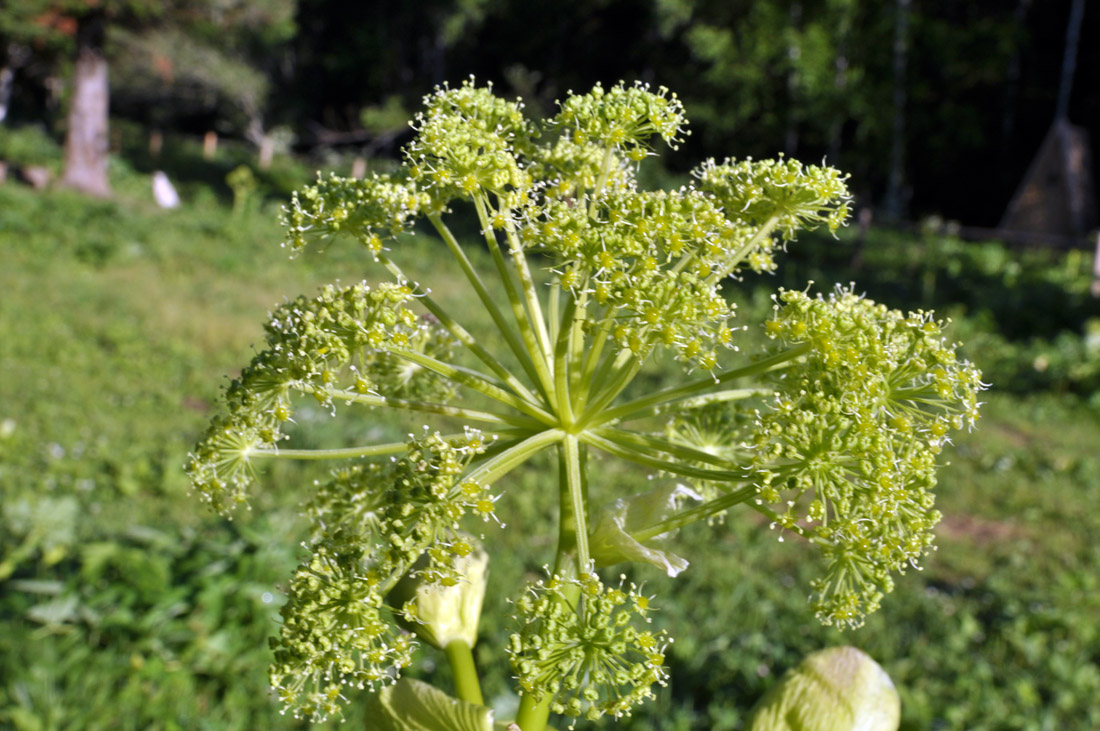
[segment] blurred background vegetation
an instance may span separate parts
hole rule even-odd
[[[20,0],[0,6],[0,337],[0,729],[297,729],[267,694],[267,644],[302,532],[295,509],[315,475],[289,464],[269,472],[253,510],[230,523],[213,517],[188,493],[182,465],[229,375],[249,360],[269,307],[330,280],[381,276],[350,246],[289,261],[279,249],[278,206],[318,170],[392,169],[421,94],[474,73],[543,116],[565,90],[634,78],[669,86],[684,98],[694,131],[682,150],[661,157],[646,184],[678,184],[702,156],[789,154],[850,170],[858,204],[892,226],[852,226],[837,239],[807,234],[791,247],[776,276],[748,279],[732,291],[746,325],[765,317],[775,287],[847,282],[892,307],[936,309],[992,384],[981,429],[960,439],[942,475],[940,550],[900,583],[865,629],[843,634],[817,626],[806,606],[807,554],[747,515],[684,535],[680,551],[694,563],[676,582],[640,568],[631,575],[659,597],[659,620],[677,639],[669,655],[673,681],[656,702],[621,726],[634,729],[738,729],[752,703],[805,653],[829,644],[854,643],[878,658],[900,687],[904,729],[1051,729],[1100,727],[1100,300],[1090,294],[1095,259],[1087,249],[963,241],[957,225],[995,227],[1059,112],[1096,140],[1100,123],[1100,14],[1080,1],[820,0],[564,0],[551,6],[508,0],[337,3],[332,0]],[[80,53],[91,53],[109,68],[110,118],[104,141],[108,192],[92,198],[35,176],[67,181],[65,151]],[[552,547],[529,540],[550,514],[535,467],[514,477],[501,508],[510,527],[489,533],[498,546],[490,580],[503,593],[540,568]],[[317,444],[351,443],[410,429],[415,424],[372,412],[338,423],[305,408],[299,415]],[[409,237],[396,247],[402,261],[474,328],[485,315],[450,291],[445,266],[429,245]],[[478,652],[490,699],[505,709],[513,700],[499,649],[510,627],[503,602],[491,602]],[[606,464],[599,481],[609,499],[649,476]],[[165,170],[184,201],[169,211],[153,204],[150,174]],[[446,664],[426,650],[414,673],[445,680]],[[1078,42],[1072,76],[1065,67],[1075,23]],[[674,373],[656,368],[644,388]]]

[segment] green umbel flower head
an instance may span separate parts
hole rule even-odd
[[[367,247],[367,265],[385,270],[385,284],[332,286],[276,308],[267,326],[267,344],[226,391],[223,408],[195,449],[187,466],[197,494],[224,515],[243,502],[262,459],[344,460],[309,488],[304,510],[312,523],[307,556],[290,581],[271,677],[290,709],[315,720],[335,712],[352,689],[390,683],[411,660],[414,644],[397,619],[444,646],[460,699],[476,710],[482,698],[470,649],[477,610],[470,594],[471,522],[493,520],[510,472],[545,450],[554,451],[559,471],[533,495],[555,525],[523,525],[532,538],[555,533],[554,576],[533,586],[515,603],[520,625],[508,649],[522,696],[516,722],[527,731],[545,729],[547,709],[576,718],[626,714],[665,680],[663,634],[648,630],[648,599],[633,585],[606,586],[593,568],[623,562],[649,563],[674,576],[699,559],[677,554],[676,536],[694,522],[720,520],[744,504],[820,546],[826,568],[813,585],[813,605],[824,622],[850,627],[875,608],[896,574],[923,557],[931,542],[936,459],[952,431],[974,422],[979,372],[956,355],[929,314],[895,312],[840,289],[828,299],[782,291],[768,329],[774,346],[747,358],[727,290],[744,271],[769,272],[800,229],[841,226],[850,211],[846,175],[791,160],[708,160],[695,170],[692,184],[676,190],[642,190],[636,171],[664,143],[675,148],[687,133],[683,105],[668,90],[627,83],[565,96],[555,117],[540,123],[524,118],[523,105],[471,80],[429,93],[398,172],[359,180],[323,176],[295,196],[283,214],[291,251],[345,237]],[[417,414],[433,423],[398,443],[305,448],[299,437],[318,409],[336,416],[361,407]],[[447,303],[403,273],[399,263],[410,235],[435,237],[433,251],[455,264],[444,294],[468,284]],[[588,481],[590,451],[633,462],[661,481],[633,496]],[[448,215],[462,205],[477,217],[484,268],[448,226]],[[631,389],[642,370],[662,353],[696,376]],[[403,576],[439,601],[400,602],[391,591]],[[441,694],[390,691],[380,701],[436,697]],[[489,326],[467,329],[468,306],[470,301]],[[655,417],[671,418],[667,430],[654,433]],[[463,615],[452,624],[439,611]]]
[[[415,644],[396,624],[395,610],[386,605],[383,598],[423,555],[427,560],[415,572],[423,585],[454,586],[470,572],[471,541],[458,530],[463,516],[469,512],[485,517],[492,516],[493,502],[484,487],[458,479],[471,460],[485,448],[480,433],[473,432],[449,441],[434,433],[409,440],[405,459],[338,470],[330,482],[318,487],[306,510],[314,525],[310,559],[293,574],[279,638],[271,640],[276,658],[270,676],[284,703],[296,713],[319,721],[338,709],[344,687],[370,687],[394,680],[411,659]]]
[[[758,413],[751,444],[761,500],[779,507],[778,525],[788,528],[798,527],[817,539],[827,563],[825,575],[814,582],[814,607],[823,623],[855,627],[894,586],[889,572],[904,572],[928,551],[940,513],[933,509],[936,460],[951,431],[973,425],[978,415],[977,395],[983,387],[978,369],[956,356],[956,347],[944,341],[940,325],[925,312],[903,314],[839,288],[827,298],[812,298],[801,291],[782,291],[777,297],[776,318],[768,323],[768,333],[782,344],[805,348],[804,359],[774,376],[775,396]]]
[[[522,693],[540,699],[547,695],[552,696],[551,709],[557,713],[594,720],[604,715],[629,716],[632,707],[653,696],[652,684],[664,684],[667,674],[664,664],[664,651],[669,641],[663,631],[655,632],[644,626],[651,621],[649,599],[632,584],[624,590],[624,576],[617,587],[604,585],[595,573],[585,573],[575,580],[555,576],[537,582],[515,603],[521,630],[511,635],[509,650],[513,670]]]

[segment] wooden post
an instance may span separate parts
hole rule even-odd
[[[212,131],[208,131],[204,137],[203,146],[203,157],[205,160],[209,160],[213,159],[216,153],[218,142],[218,136],[216,132]]]
[[[354,157],[351,170],[351,177],[357,179],[362,179],[366,173],[366,160],[362,155]]]
[[[271,165],[274,153],[274,138],[269,134],[265,134],[262,138],[259,151],[258,162],[258,168],[261,170],[268,170]]]

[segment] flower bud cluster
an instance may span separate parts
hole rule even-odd
[[[292,711],[295,717],[322,723],[329,715],[340,714],[346,688],[372,688],[394,680],[398,672],[410,664],[415,644],[397,626],[390,610],[383,602],[384,593],[363,549],[348,545],[332,546],[322,544],[313,547],[312,556],[293,573],[288,592],[288,600],[282,610],[283,621],[280,637],[271,640],[274,657],[270,670],[270,680],[286,709]]]
[[[608,160],[609,150],[592,142],[577,143],[570,135],[563,135],[551,144],[539,145],[533,149],[530,169],[533,178],[543,184],[542,193],[548,199],[558,199],[575,200],[596,187],[607,164],[607,176],[604,182],[604,190],[617,191],[633,189],[635,166],[623,160],[619,155],[612,152]]]
[[[669,192],[614,192],[601,198],[594,209],[595,219],[583,208],[564,201],[547,202],[542,219],[531,222],[522,233],[524,244],[533,250],[550,251],[561,263],[561,284],[576,296],[584,295],[603,308],[615,324],[611,334],[620,347],[644,356],[655,344],[672,348],[684,360],[712,369],[717,361],[716,348],[732,344],[732,332],[727,323],[734,311],[709,276],[723,267],[729,256],[741,246],[747,232],[728,221],[710,197],[692,189]]]
[[[780,507],[779,526],[802,529],[820,542],[827,565],[824,576],[813,583],[813,603],[819,618],[825,623],[856,627],[894,585],[889,572],[904,572],[929,550],[940,514],[933,509],[936,460],[949,432],[973,424],[977,416],[980,373],[972,364],[956,357],[955,347],[944,340],[940,325],[924,312],[903,314],[839,288],[829,298],[812,298],[801,291],[780,291],[775,318],[767,324],[770,336],[788,345],[806,344],[808,351],[798,363],[778,372],[775,396],[767,409],[758,412],[751,444],[761,500]]]
[[[409,440],[405,458],[380,464],[358,465],[337,471],[330,482],[318,487],[306,511],[313,524],[312,557],[294,573],[282,612],[283,624],[280,636],[271,641],[275,656],[270,679],[288,708],[317,722],[338,711],[344,686],[362,688],[392,681],[411,660],[414,645],[395,623],[394,611],[384,604],[385,594],[426,554],[427,560],[417,572],[423,583],[454,586],[468,568],[466,559],[475,549],[470,539],[459,531],[460,520],[470,512],[485,518],[492,516],[493,500],[485,488],[458,479],[473,457],[483,451],[486,443],[480,433],[472,430],[463,438],[445,440],[437,432]]]
[[[459,522],[469,513],[487,520],[493,516],[494,503],[485,486],[458,479],[473,457],[483,452],[487,443],[481,431],[469,429],[464,437],[447,440],[435,432],[419,438],[410,437],[405,457],[387,462],[358,465],[337,471],[330,482],[318,486],[305,511],[313,525],[314,542],[342,541],[360,545],[375,545],[370,556],[381,566],[393,566],[384,574],[398,578],[428,549],[428,562],[418,571],[431,581],[452,583],[456,577],[454,559],[472,551],[470,541],[459,533]]]
[[[774,216],[778,218],[777,228],[787,240],[793,239],[797,230],[824,224],[834,233],[848,219],[850,196],[846,183],[847,176],[830,167],[803,165],[796,160],[781,158],[755,161],[750,158],[740,161],[728,158],[720,164],[711,159],[706,161],[694,171],[702,190],[715,196],[730,219],[749,225],[762,225]]]
[[[418,191],[413,183],[406,181],[396,181],[387,175],[374,175],[365,179],[343,178],[334,174],[326,179],[318,175],[318,183],[293,194],[290,205],[282,210],[282,223],[287,229],[284,245],[296,253],[304,249],[312,237],[322,239],[342,233],[348,233],[366,246],[373,256],[383,250],[382,236],[394,236],[408,229],[418,216],[429,208],[430,197]]]
[[[283,430],[293,415],[291,396],[295,391],[309,393],[322,403],[331,404],[332,396],[340,387],[357,394],[382,392],[395,397],[413,395],[421,387],[437,398],[450,393],[432,379],[416,379],[386,351],[395,346],[445,351],[450,342],[406,306],[414,295],[408,284],[385,283],[372,287],[362,283],[345,287],[325,286],[315,298],[300,297],[275,309],[266,325],[267,349],[259,353],[225,392],[225,411],[214,420],[189,460],[188,468],[195,490],[222,514],[246,500],[245,492],[253,477],[249,455],[256,448],[272,448],[285,437]]]
[[[405,151],[411,177],[423,191],[431,195],[433,211],[442,211],[452,199],[469,199],[476,193],[485,191],[503,194],[509,191],[526,192],[531,186],[531,179],[517,158],[529,148],[533,130],[524,116],[520,102],[508,102],[493,95],[491,87],[478,88],[471,78],[455,89],[444,86],[424,98],[426,110],[417,115],[414,125],[417,135]]]
[[[645,157],[649,138],[656,134],[674,148],[685,136],[686,117],[683,106],[678,97],[663,86],[653,93],[648,84],[636,83],[631,87],[620,83],[605,91],[599,83],[589,93],[582,95],[571,94],[560,104],[561,110],[552,122],[569,133],[577,144],[592,142],[602,147],[620,149],[632,160],[638,161]]]
[[[522,693],[534,695],[538,699],[551,695],[550,709],[555,713],[594,720],[606,714],[618,717],[629,715],[632,707],[653,696],[652,684],[665,684],[664,651],[669,641],[663,630],[655,632],[634,625],[649,622],[649,600],[632,584],[624,590],[622,576],[618,587],[604,585],[595,573],[584,573],[579,578],[571,579],[554,576],[531,585],[515,604],[521,629],[510,636],[509,651],[512,667]]]

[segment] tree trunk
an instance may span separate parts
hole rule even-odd
[[[905,165],[906,77],[906,70],[909,46],[909,19],[911,0],[896,0],[895,33],[893,52],[893,112],[892,137],[888,186],[884,207],[887,219],[898,222],[903,216],[906,208],[905,181]]]
[[[80,19],[77,31],[77,52],[65,147],[65,167],[62,184],[91,195],[108,196],[111,192],[107,174],[108,154],[108,103],[109,99],[108,66],[104,53],[105,20],[102,14],[95,13]]]
[[[1067,26],[1065,47],[1062,71],[1060,82],[1058,100],[1056,110],[1056,118],[1061,119],[1068,118],[1069,103],[1072,90],[1076,62],[1078,42],[1085,6],[1084,0],[1073,0],[1070,15]]]

